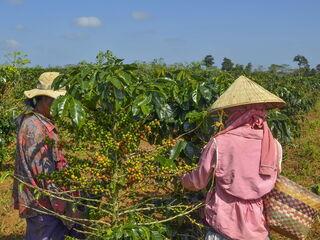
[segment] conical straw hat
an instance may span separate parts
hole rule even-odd
[[[280,98],[270,92],[251,80],[244,76],[240,76],[213,104],[210,109],[211,111],[215,111],[223,109],[246,105],[257,104],[261,104],[265,105],[267,109],[274,108],[279,108],[284,106],[285,102]]]

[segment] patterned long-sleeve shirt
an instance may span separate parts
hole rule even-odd
[[[20,216],[24,218],[32,217],[38,215],[39,213],[36,209],[43,211],[45,208],[58,213],[63,213],[66,206],[65,202],[59,199],[42,194],[38,196],[39,189],[44,189],[56,192],[60,191],[53,182],[39,178],[39,174],[48,174],[63,169],[67,164],[63,155],[58,146],[58,137],[56,127],[49,119],[38,113],[33,112],[24,115],[18,127],[15,166],[13,192],[14,208],[19,210]]]

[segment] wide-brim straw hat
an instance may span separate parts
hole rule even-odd
[[[237,78],[231,86],[214,102],[209,111],[216,111],[224,109],[231,109],[235,107],[251,105],[263,105],[266,109],[279,108],[283,107],[286,103],[282,99],[265,89],[261,86],[248,78],[244,76],[239,76],[241,77]]]
[[[66,90],[63,89],[55,90],[52,88],[52,84],[55,79],[59,76],[59,72],[45,72],[45,73],[40,74],[39,81],[36,88],[31,90],[25,91],[24,94],[29,99],[33,98],[37,96],[47,96],[55,99],[66,94]]]

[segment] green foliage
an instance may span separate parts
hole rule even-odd
[[[127,240],[162,240],[166,239],[164,235],[162,234],[166,232],[166,230],[164,227],[160,225],[156,225],[152,227],[138,226],[134,223],[129,222],[123,225],[112,228],[106,229],[102,229],[102,230],[99,234],[101,237],[101,239],[112,240],[116,240],[120,239]],[[96,239],[96,236],[95,238],[92,239]]]
[[[312,187],[312,191],[317,194],[320,195],[320,184],[317,184]]]
[[[244,71],[248,74],[250,74],[252,71],[252,66],[253,68],[252,63],[248,63],[245,67]]]
[[[268,69],[271,73],[276,74],[276,73],[281,74],[286,74],[293,70],[291,70],[289,65],[287,64],[280,64],[282,65],[275,64],[271,64]]]
[[[221,68],[221,70],[226,71],[231,71],[234,65],[234,64],[231,60],[231,59],[225,57],[223,60]]]
[[[212,55],[209,55],[205,56],[205,57],[203,61],[204,66],[209,67],[213,66],[214,62],[214,57]]]
[[[293,61],[298,63],[299,68],[307,68],[311,67],[309,65],[309,63],[306,57],[302,55],[296,55],[293,60]]]
[[[182,150],[184,150],[187,144],[187,142],[185,141],[179,141],[172,149],[170,152],[170,158],[168,159],[172,160],[175,160],[180,154]]]
[[[21,51],[13,51],[15,52],[11,52],[5,55],[5,57],[7,60],[9,65],[19,68],[23,67],[31,63],[30,59],[28,59],[28,55],[25,53]]]
[[[3,183],[9,176],[10,178],[11,172],[10,171],[2,171],[4,172],[0,172],[0,183]]]
[[[68,94],[55,100],[52,111],[56,117],[62,140],[60,144],[65,150],[69,165],[67,169],[41,178],[51,178],[58,185],[81,191],[83,198],[74,200],[75,205],[85,204],[89,213],[88,217],[91,222],[89,230],[93,239],[184,239],[178,232],[187,232],[189,236],[201,236],[202,227],[190,228],[190,221],[194,223],[196,218],[191,213],[196,209],[194,203],[202,199],[200,195],[187,195],[182,192],[180,177],[195,167],[202,148],[206,141],[223,126],[224,113],[211,114],[209,110],[211,105],[230,85],[239,75],[244,73],[267,89],[283,98],[287,103],[286,109],[270,111],[268,121],[274,134],[285,144],[299,134],[298,121],[313,107],[320,88],[319,76],[305,76],[275,71],[264,72],[251,70],[251,65],[233,67],[231,71],[221,71],[215,68],[202,68],[198,62],[188,65],[166,65],[159,60],[149,64],[127,64],[108,51],[98,53],[95,63],[84,63],[55,70],[62,73],[54,83],[55,88],[66,87]],[[23,91],[34,87],[38,76],[48,69],[34,68],[19,68],[7,66],[0,69],[0,90],[2,94],[0,108],[0,151],[6,155],[1,158],[6,159],[13,155],[14,129],[13,119],[22,109]],[[213,58],[208,60],[208,66],[213,64]]]
[[[45,71],[60,71],[63,69],[54,69],[32,68],[22,68],[14,66],[15,64],[11,63],[14,65],[8,65],[0,66],[0,169],[3,162],[12,161],[12,158],[15,146],[14,141],[16,129],[15,120],[18,115],[23,111],[23,103],[25,99],[23,92],[36,86],[37,80],[41,73]],[[23,53],[17,53],[17,56],[23,55]]]

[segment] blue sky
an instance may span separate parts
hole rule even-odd
[[[208,54],[213,54],[217,67],[225,56],[237,63],[244,64],[251,62],[256,66],[261,65],[267,66],[272,63],[296,65],[291,61],[296,54],[302,54],[308,58],[312,67],[320,63],[320,0],[307,0],[303,1],[293,0],[231,0],[227,1],[205,0],[71,0],[0,0],[0,30],[0,55],[2,63],[5,52],[16,50],[21,50],[27,53],[33,65],[60,65],[76,63],[82,60],[93,61],[98,51],[110,49],[118,56],[129,62],[137,60],[142,61],[151,61],[156,58],[163,58],[168,63],[198,61]]]

